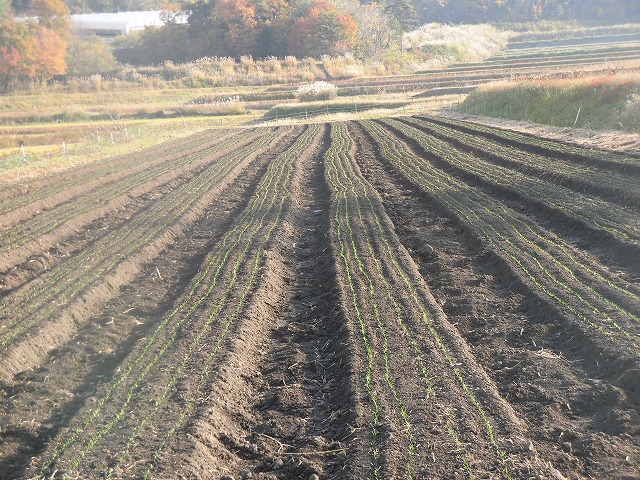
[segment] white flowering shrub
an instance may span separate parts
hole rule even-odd
[[[494,27],[486,24],[470,25],[452,25],[431,23],[422,26],[415,30],[404,34],[405,47],[409,49],[420,49],[424,51],[432,51],[438,56],[450,56],[452,61],[481,61],[505,48],[511,33],[498,30]]]
[[[323,81],[318,81],[313,83],[300,86],[296,92],[296,97],[303,102],[308,101],[329,100],[337,98],[337,87],[330,83]]]

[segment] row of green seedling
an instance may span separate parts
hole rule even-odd
[[[564,277],[568,276],[577,281],[572,275],[572,269],[549,253],[520,231],[521,229],[529,235],[536,231],[519,215],[492,198],[435,168],[411,151],[392,133],[375,124],[365,123],[365,127],[373,136],[383,150],[385,156],[410,182],[431,194],[434,199],[443,205],[480,236],[490,249],[507,260],[512,267],[523,272],[536,287],[566,310],[573,313],[584,322],[606,335],[621,333],[631,345],[630,350],[637,351],[637,341],[626,327],[610,317],[604,309],[613,305],[604,299],[605,306],[598,300],[599,306],[593,304],[584,291],[593,292],[590,286],[577,282],[582,292],[577,291],[557,274],[544,265],[550,262],[559,267]],[[557,244],[560,240],[554,241],[542,232],[536,240]],[[401,131],[404,124],[397,124],[396,128]],[[573,305],[572,299],[577,301],[578,306]]]
[[[281,222],[290,202],[291,193],[290,188],[295,170],[299,168],[298,161],[305,153],[320,137],[323,131],[322,127],[317,125],[309,127],[299,138],[293,146],[281,155],[276,161],[286,167],[286,175],[272,190],[269,194],[271,200],[269,206],[269,213],[276,216],[263,226],[266,231],[257,248],[249,278],[240,297],[234,304],[232,313],[227,317],[222,331],[208,355],[185,407],[176,421],[167,432],[160,445],[154,452],[144,475],[147,479],[155,466],[162,453],[176,433],[189,417],[198,403],[202,390],[207,384],[207,380],[214,366],[215,360],[232,325],[242,313],[256,286],[259,272],[264,263],[262,259],[265,251],[275,234],[281,226]],[[144,424],[140,423],[131,435],[124,453],[128,451],[138,431]],[[161,397],[155,400],[157,404],[168,396],[169,391],[165,391]],[[118,460],[123,464],[124,454]],[[177,381],[177,374],[170,383]],[[234,272],[234,279],[237,274],[237,266]],[[157,407],[146,419],[157,411]]]
[[[414,476],[414,459],[417,443],[414,435],[409,412],[391,375],[388,338],[384,321],[379,311],[377,299],[382,291],[394,309],[399,327],[412,347],[418,377],[423,379],[426,390],[426,398],[435,403],[435,390],[423,359],[431,349],[407,327],[400,304],[404,302],[414,303],[421,312],[421,319],[427,326],[441,353],[447,351],[431,322],[414,284],[398,259],[397,244],[391,245],[388,238],[392,233],[388,232],[377,213],[383,207],[369,196],[367,184],[356,169],[348,153],[353,145],[343,126],[336,126],[337,147],[334,158],[327,156],[328,176],[336,193],[338,201],[342,197],[344,205],[344,230],[349,234],[348,242],[340,242],[342,252],[350,242],[356,267],[350,265],[346,254],[342,255],[354,302],[365,346],[370,360],[370,370],[373,374],[375,354],[370,338],[375,332],[368,334],[362,314],[374,317],[378,331],[383,340],[383,356],[385,377],[389,390],[398,406],[400,421],[404,423],[407,436],[407,458],[405,475],[410,478]],[[402,299],[396,297],[384,271],[385,266],[395,272],[404,280],[401,289],[406,289],[411,295]],[[369,293],[369,300],[363,299],[359,302],[353,282],[362,284]],[[470,477],[474,477],[463,453],[458,452],[461,465]],[[362,260],[366,256],[375,262],[374,270],[369,272]],[[359,199],[365,199],[370,218],[364,218]],[[448,431],[457,446],[460,442],[456,430],[452,427]],[[349,217],[363,230],[359,235],[353,231]],[[451,357],[445,355],[447,363],[452,367],[455,363]],[[349,198],[356,208],[352,214],[349,210]],[[340,220],[337,215],[336,222],[340,234]]]
[[[408,411],[400,397],[396,385],[391,379],[388,338],[376,301],[377,295],[372,277],[381,283],[386,297],[393,306],[398,324],[406,338],[413,347],[415,360],[426,388],[426,399],[435,402],[436,398],[435,390],[423,358],[427,354],[422,343],[408,328],[403,317],[403,312],[384,271],[380,256],[385,254],[392,264],[385,262],[386,267],[395,269],[411,292],[414,302],[418,298],[413,291],[415,286],[396,259],[397,244],[393,248],[389,243],[388,234],[376,212],[382,206],[372,200],[368,193],[368,187],[360,173],[355,170],[353,161],[347,153],[352,149],[352,141],[342,124],[334,127],[340,136],[339,160],[340,176],[337,183],[344,191],[352,191],[353,202],[356,206],[358,223],[370,233],[366,237],[353,242],[353,246],[364,242],[367,246],[363,253],[374,261],[376,265],[375,273],[364,271],[364,265],[358,257],[358,266],[364,276],[369,287],[370,299],[374,308],[374,314],[378,328],[383,338],[383,354],[385,366],[385,377],[395,400],[399,407],[401,419],[405,424],[408,437],[408,458],[405,472],[409,478],[414,476],[413,458],[416,446]],[[359,198],[365,198],[375,224],[375,228],[365,228],[368,223],[363,216]],[[464,454],[458,453],[462,464],[469,476],[474,477]],[[456,445],[460,444],[458,436],[453,428],[449,432]],[[425,311],[418,301],[418,305],[424,315]],[[374,243],[379,248],[374,249]],[[353,183],[354,178],[358,184]],[[350,236],[353,231],[349,229]]]
[[[640,219],[636,213],[586,194],[577,195],[574,191],[490,162],[457,149],[451,143],[422,131],[423,124],[417,120],[407,122],[418,129],[409,129],[408,134],[417,141],[430,153],[457,170],[499,190],[507,190],[512,194],[522,197],[526,201],[542,204],[571,218],[578,220],[594,231],[605,231],[622,241],[638,246],[640,238]]]
[[[274,190],[285,174],[282,162],[274,162],[263,177],[256,190],[251,201],[239,219],[225,235],[198,276],[189,287],[182,302],[166,316],[162,320],[120,376],[107,387],[97,405],[80,425],[71,431],[67,439],[58,446],[43,467],[43,472],[73,445],[78,444],[78,452],[69,462],[77,469],[84,458],[104,436],[108,434],[123,418],[134,400],[143,401],[145,383],[152,372],[160,369],[162,365],[178,366],[178,372],[182,371],[188,358],[172,362],[165,357],[173,352],[181,331],[193,331],[197,338],[190,342],[189,357],[198,350],[203,340],[210,340],[207,335],[236,284],[238,270],[247,255],[249,247],[256,238],[261,238],[264,223],[272,209],[264,207],[275,202]],[[121,406],[114,406],[115,415],[108,419],[106,425],[92,434],[90,430],[86,439],[81,438],[103,413],[105,406],[112,404],[112,398],[120,391]],[[220,295],[218,303],[212,306],[208,318],[203,320],[196,310],[206,307],[210,298]],[[167,396],[168,389],[164,388],[159,398],[155,398],[156,406],[151,412],[154,413]],[[224,272],[233,263],[231,279],[224,278]],[[169,384],[175,384],[180,374],[176,372]],[[148,415],[141,422],[148,422]]]
[[[274,132],[228,154],[216,161],[211,163],[210,167],[156,202],[110,236],[102,238],[90,247],[56,266],[44,274],[43,278],[23,295],[2,305],[0,315],[6,315],[10,320],[3,325],[0,348],[4,347],[28,329],[51,317],[54,312],[67,305],[93,284],[110,272],[125,259],[146,245],[177,221],[179,221],[203,195],[225,179],[229,173],[257,150],[263,149],[278,136]]]
[[[616,283],[603,268],[600,273],[586,262],[578,260],[568,247],[568,243],[560,240],[555,241],[552,236],[542,236],[528,224],[524,227],[532,237],[536,239],[536,243],[543,251],[549,251],[550,244],[562,252],[564,261],[558,260],[555,256],[551,257],[554,263],[577,282],[584,284],[589,292],[624,315],[640,321],[637,316],[616,302],[623,301],[640,302],[640,298],[633,288],[625,284]],[[478,177],[499,186],[512,184],[511,188],[516,192],[520,190],[525,192],[530,191],[526,181],[520,174],[498,167],[456,150],[444,142],[416,130],[410,128],[403,132],[417,142],[428,155],[432,155],[466,172],[472,173]],[[554,201],[554,197],[563,194],[562,189],[554,187],[542,192],[530,193],[530,197],[542,203],[546,201],[551,205],[568,213],[571,211],[563,205]],[[544,186],[542,181],[534,181],[532,186]],[[598,202],[594,199],[589,199],[590,205],[597,206]],[[637,223],[630,217],[622,220],[631,223]],[[564,192],[566,198],[571,198],[571,192]],[[608,206],[609,212],[616,207]],[[519,184],[511,179],[521,180]]]
[[[534,177],[543,177],[554,183],[569,183],[568,187],[580,193],[589,192],[594,195],[603,195],[605,200],[612,197],[611,201],[640,197],[640,185],[637,180],[624,175],[613,174],[608,171],[595,168],[588,168],[563,159],[561,155],[551,156],[544,156],[517,148],[505,146],[484,136],[471,134],[463,130],[421,117],[413,119],[412,122],[448,141],[479,152],[492,163],[501,165],[510,169],[526,173]],[[600,194],[604,186],[606,194]]]
[[[459,385],[470,404],[482,420],[488,437],[495,450],[505,475],[510,478],[506,457],[504,452],[497,442],[493,427],[484,409],[478,400],[476,395],[468,383],[458,361],[442,339],[442,335],[439,331],[440,327],[432,320],[427,307],[424,302],[425,295],[420,292],[410,275],[402,265],[398,253],[398,243],[389,241],[394,232],[384,228],[383,223],[376,213],[381,207],[375,208],[363,178],[351,168],[351,175],[359,181],[363,193],[361,197],[366,199],[375,220],[376,229],[371,232],[371,238],[376,238],[382,241],[381,248],[389,259],[388,266],[393,268],[402,280],[410,300],[420,312],[422,322],[428,330],[439,354],[445,359],[445,363],[449,365],[455,383]],[[398,311],[400,326],[412,344],[418,359],[430,351],[421,341],[410,333],[401,316],[401,312]],[[423,364],[419,361],[420,369],[427,386],[428,397],[435,394],[432,384],[427,371]],[[454,421],[449,414],[448,419],[449,426],[448,431],[457,446],[461,443],[452,422]],[[470,477],[474,477],[464,454],[459,454],[463,467]],[[395,297],[392,304],[397,305],[398,301]],[[379,270],[383,266],[376,260]]]
[[[7,213],[20,207],[50,197],[59,192],[75,188],[81,184],[122,172],[124,170],[138,168],[147,164],[151,166],[168,158],[175,157],[177,153],[188,156],[222,141],[234,133],[229,131],[219,131],[214,134],[208,133],[176,139],[148,149],[141,153],[122,155],[68,169],[63,172],[45,176],[44,179],[56,179],[36,189],[29,186],[34,180],[24,182],[27,190],[25,194],[2,200],[0,208],[0,215]]]
[[[472,134],[487,136],[492,139],[522,149],[535,148],[547,155],[554,157],[561,157],[566,161],[571,161],[579,164],[595,166],[609,172],[628,172],[637,177],[640,172],[639,159],[620,153],[597,150],[552,140],[541,137],[513,131],[500,129],[478,124],[447,118],[424,117],[430,121],[466,131]]]
[[[46,210],[7,229],[0,233],[0,253],[13,250],[21,246],[53,231],[70,220],[107,204],[117,198],[125,195],[133,189],[155,181],[165,183],[172,180],[184,166],[191,166],[194,170],[205,168],[211,156],[224,149],[230,148],[237,142],[238,136],[232,136],[219,143],[213,145],[199,151],[183,155],[176,158],[166,157],[161,160],[142,164],[144,168],[132,171],[126,176],[118,175],[82,196],[73,198],[66,202],[53,208]],[[151,184],[149,190],[156,186]]]

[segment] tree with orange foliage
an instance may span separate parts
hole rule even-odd
[[[357,23],[351,15],[345,12],[339,11],[335,4],[327,0],[312,0],[309,4],[301,9],[291,27],[288,38],[288,49],[290,53],[300,57],[308,56],[317,58],[323,55],[332,55],[351,51],[355,45],[357,33]]]
[[[37,22],[17,23],[11,17],[0,24],[0,82],[5,90],[18,87],[22,83],[30,81],[45,82],[55,75],[66,73],[66,58],[67,40],[70,34],[69,10],[61,0],[33,0],[30,12],[37,17]]]
[[[19,80],[24,77],[29,77],[33,72],[32,70],[35,58],[34,51],[34,46],[31,40],[29,29],[26,25],[13,22],[11,19],[0,24],[0,81],[4,90],[7,90],[15,87]]]
[[[226,51],[226,55],[237,57],[244,55],[250,54],[256,46],[257,39],[259,34],[255,8],[246,0],[218,0],[215,5],[214,9],[214,13],[217,18],[224,39]]]
[[[67,67],[66,59],[67,43],[56,31],[38,24],[34,31],[31,38],[35,45],[35,60],[32,71],[32,77],[41,83],[45,82],[55,75],[60,75],[66,73]]]
[[[32,0],[30,7],[30,13],[37,17],[39,25],[47,28],[55,32],[63,39],[67,39],[71,31],[71,25],[69,17],[70,12],[65,3],[61,0]]]
[[[37,17],[38,25],[30,25],[31,37],[34,47],[35,64],[31,76],[42,84],[55,75],[60,75],[66,73],[67,66],[66,62],[67,44],[70,37],[71,27],[68,8],[62,0],[33,0],[30,7],[31,13]]]

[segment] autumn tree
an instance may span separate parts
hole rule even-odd
[[[39,25],[53,31],[63,39],[67,39],[71,31],[71,25],[69,17],[70,12],[65,3],[61,0],[32,0],[30,7],[30,14],[36,16]]]
[[[250,54],[255,48],[259,33],[255,7],[247,0],[217,0],[214,7],[213,12],[214,17],[217,21],[217,26],[223,39],[224,50],[222,53],[228,56],[237,57]]]
[[[20,80],[35,74],[33,67],[35,59],[34,51],[34,44],[31,38],[29,30],[26,25],[8,20],[0,25],[0,81],[4,90],[14,88]]]
[[[352,50],[355,44],[357,33],[357,25],[353,16],[337,9],[336,5],[327,0],[312,0],[309,4],[300,9],[297,16],[291,27],[288,40],[288,49],[290,53],[299,57],[307,56],[316,58],[326,54],[337,54]]]
[[[54,30],[41,25],[34,26],[31,38],[35,45],[34,52],[35,60],[33,78],[41,83],[43,83],[55,75],[62,75],[67,71],[66,54],[67,42]]]

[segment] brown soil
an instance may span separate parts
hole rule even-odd
[[[500,188],[459,166],[453,169],[442,155],[421,140],[429,132],[428,118],[422,128],[399,120],[233,131],[157,149],[142,157],[89,165],[1,190],[0,214],[23,240],[4,240],[0,296],[0,478],[162,478],[239,479],[385,478],[624,479],[640,478],[640,319],[640,279],[629,248],[639,248],[630,225],[622,225],[623,198],[637,198],[640,187],[620,181],[615,162],[591,152],[610,188],[602,188],[585,175],[557,177],[501,159],[497,142],[484,141],[482,149],[450,141],[450,148],[464,148],[464,152],[557,188],[558,196],[538,205],[506,184]],[[612,206],[609,220],[628,236],[609,236],[586,220],[574,224],[554,213],[564,188],[581,200],[592,194]],[[636,157],[619,157],[625,169]],[[510,146],[526,156],[529,146]],[[633,167],[624,175],[639,178]]]

